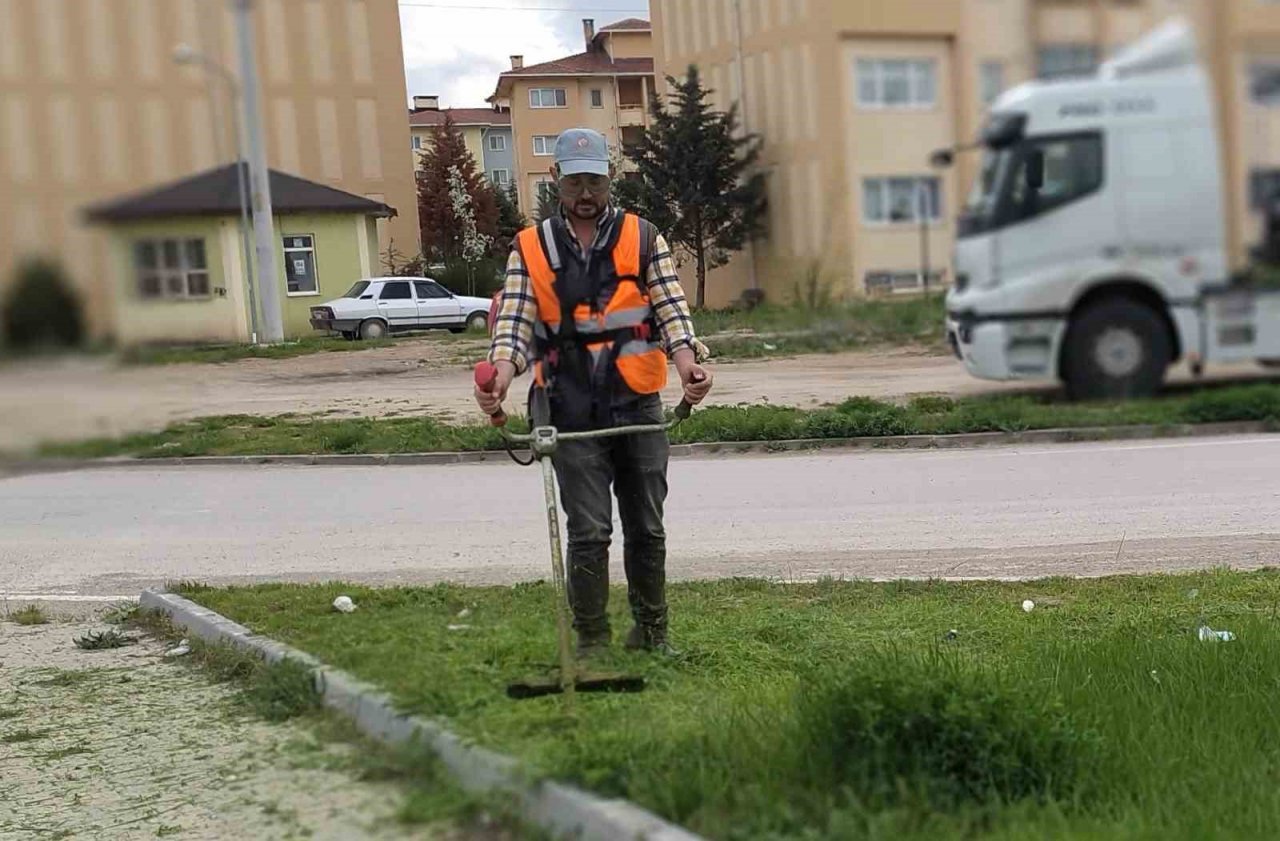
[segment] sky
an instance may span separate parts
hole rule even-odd
[[[594,17],[597,28],[627,17],[648,18],[648,0],[398,0],[399,4],[408,95],[439,95],[441,107],[485,107],[485,98],[493,93],[499,72],[510,69],[509,55],[522,53],[528,65],[584,51],[581,19]]]

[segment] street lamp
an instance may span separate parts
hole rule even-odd
[[[249,199],[245,175],[245,162],[238,110],[240,87],[234,75],[215,61],[204,55],[188,44],[180,43],[173,49],[173,59],[176,64],[186,66],[199,66],[219,78],[227,84],[233,102],[232,123],[236,146],[236,164],[240,213],[240,231],[251,324],[251,339],[253,344],[258,344],[259,326],[256,295],[255,291],[257,274],[254,270],[253,248],[250,236]]]

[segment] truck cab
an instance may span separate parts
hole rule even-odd
[[[1196,362],[1266,355],[1258,339],[1280,339],[1280,317],[1266,324],[1258,308],[1249,347],[1224,348],[1209,328],[1228,311],[1240,314],[1239,295],[1226,309],[1213,294],[1229,292],[1222,167],[1210,79],[1197,60],[1195,38],[1187,24],[1174,21],[1103,65],[1097,76],[1061,82],[1031,82],[1006,92],[995,102],[980,139],[981,167],[957,225],[954,284],[947,298],[948,338],[971,374],[990,380],[1061,378],[1074,398],[1136,397],[1157,391],[1171,363],[1186,356]]]

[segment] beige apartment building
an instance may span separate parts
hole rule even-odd
[[[963,205],[978,160],[975,154],[961,155],[955,168],[936,172],[928,163],[930,151],[975,139],[989,105],[999,92],[1027,80],[1085,73],[1126,44],[1176,14],[1194,21],[1224,102],[1224,154],[1236,188],[1229,225],[1238,254],[1258,236],[1257,196],[1280,183],[1280,4],[1251,0],[740,0],[651,0],[656,76],[679,75],[696,63],[721,109],[738,102],[746,128],[763,136],[770,209],[768,236],[708,279],[709,304],[724,305],[755,284],[773,298],[789,298],[816,266],[827,290],[838,296],[919,291],[927,265],[931,283],[949,283],[954,218]]]
[[[20,260],[31,254],[59,259],[79,289],[92,330],[101,337],[112,333],[114,299],[108,289],[106,233],[82,224],[84,206],[223,165],[238,157],[232,116],[236,103],[236,53],[230,0],[0,0],[0,195],[4,195],[4,213],[0,215],[0,300]],[[258,0],[255,13],[258,61],[269,166],[395,207],[398,216],[377,222],[382,247],[393,237],[402,251],[417,251],[418,228],[397,0]],[[323,255],[316,255],[321,297],[342,292],[352,279],[326,276]],[[178,66],[172,57],[176,44],[188,44],[209,61]]]
[[[652,32],[648,20],[626,19],[604,27],[597,32],[591,19],[583,20],[585,52],[526,67],[520,54],[511,56],[512,69],[501,74],[491,101],[510,106],[514,151],[513,164],[521,208],[529,215],[536,209],[541,184],[549,183],[555,138],[568,127],[590,127],[604,133],[622,166],[621,148],[639,140],[649,123],[649,101],[655,89]]]

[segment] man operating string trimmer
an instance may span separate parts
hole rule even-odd
[[[489,357],[497,372],[494,381],[476,389],[477,404],[489,415],[498,414],[513,378],[531,366],[530,416],[536,425],[549,423],[564,432],[663,422],[660,392],[666,383],[668,355],[675,364],[687,403],[699,404],[710,391],[713,376],[701,365],[707,350],[696,338],[690,313],[667,243],[650,222],[609,205],[612,176],[606,138],[590,129],[570,129],[558,136],[552,172],[558,187],[561,213],[518,234],[508,262]],[[668,441],[664,433],[560,442],[553,455],[568,531],[568,588],[579,657],[607,648],[612,638],[607,614],[609,549],[612,530],[612,485],[624,531],[624,555],[630,607],[635,623],[626,640],[627,647],[675,654],[668,640],[663,512],[667,489]]]

